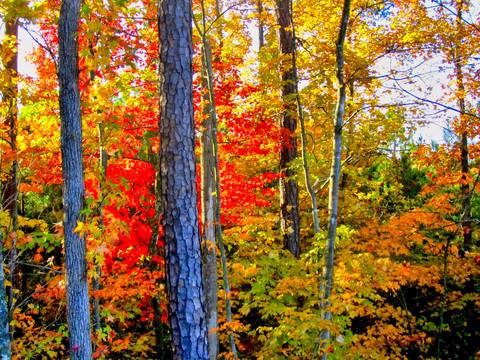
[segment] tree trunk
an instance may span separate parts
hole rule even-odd
[[[454,57],[455,75],[457,87],[457,99],[460,112],[460,127],[461,131],[460,138],[460,146],[461,152],[460,156],[462,179],[466,181],[469,171],[468,129],[465,99],[465,89],[462,64],[465,60],[461,53],[461,42],[463,22],[462,18],[463,8],[463,1],[457,1],[457,8],[456,20],[457,28],[457,34],[460,38],[458,44],[454,45]],[[475,189],[470,189],[470,185],[464,181],[461,187],[461,209],[462,213],[461,218],[463,231],[464,245],[464,250],[470,250],[472,245],[472,230],[471,207],[471,192]]]
[[[217,331],[211,331],[218,327],[218,281],[216,261],[216,248],[218,244],[221,259],[225,294],[226,320],[229,325],[232,321],[231,302],[228,278],[227,263],[222,234],[221,217],[221,197],[217,133],[217,118],[213,80],[213,65],[211,43],[207,35],[206,17],[202,1],[202,24],[194,21],[196,27],[202,39],[201,57],[202,61],[202,80],[203,98],[205,102],[204,115],[200,140],[201,147],[202,177],[202,198],[203,246],[204,274],[209,337],[210,359],[216,359],[218,355],[218,349],[219,345]],[[233,329],[228,325],[231,350],[234,358],[237,359],[237,354]],[[216,30],[220,40],[219,46],[222,47],[223,35],[220,26]],[[216,0],[216,15],[220,18],[220,3]]]
[[[99,163],[100,169],[100,178],[101,184],[105,183],[107,175],[107,167],[108,165],[107,152],[103,145],[104,139],[104,125],[99,123],[99,141],[100,145],[99,149],[100,155]],[[95,337],[97,341],[101,330],[100,303],[98,296],[94,295],[92,303],[92,307],[93,329]],[[100,290],[101,266],[95,261],[94,265],[96,274],[97,276],[92,278],[92,288],[94,292]],[[99,220],[99,226],[101,230],[102,238],[104,233],[104,208],[103,202],[99,204],[98,212]],[[93,351],[96,351],[96,340],[93,344]]]
[[[74,231],[81,216],[81,212],[83,208],[84,192],[82,145],[82,126],[80,106],[78,55],[78,34],[79,12],[81,4],[81,0],[63,0],[61,5],[58,29],[59,46],[58,57],[59,55],[58,74],[60,88],[59,97],[61,128],[61,140],[63,191],[65,255],[67,310],[67,318],[69,330],[70,359],[75,360],[84,360],[92,358],[92,350],[88,285],[85,238]]]
[[[218,328],[218,285],[216,244],[216,221],[215,210],[216,200],[214,144],[216,140],[216,122],[214,110],[214,99],[210,97],[209,74],[208,64],[211,63],[211,48],[210,41],[205,40],[201,50],[202,54],[202,81],[203,99],[206,105],[203,110],[204,116],[202,123],[200,139],[201,151],[201,186],[202,222],[203,232],[202,236],[204,280],[205,288],[206,310],[210,358],[212,360],[217,359],[219,346],[218,339],[218,332],[213,330]]]
[[[296,56],[296,43],[295,26],[292,14],[291,15],[291,25],[293,40],[292,65],[292,69],[294,73],[294,79],[295,95],[298,118],[300,125],[302,163],[304,171],[305,185],[311,199],[311,203],[314,226],[314,233],[317,234],[320,232],[316,196],[315,189],[310,180],[310,172],[307,159],[307,143],[305,125],[303,108],[302,105],[298,85],[298,76]]]
[[[264,0],[257,0],[257,6],[256,11],[257,9],[258,23],[258,47],[259,52],[264,46],[265,34],[265,25],[263,17],[264,17],[263,3],[262,1]]]
[[[160,131],[160,170],[162,182],[162,220],[164,235],[167,290],[169,305],[173,354],[173,359],[208,359],[208,345],[201,261],[201,253],[197,203],[193,106],[192,29],[192,9],[190,0],[161,0],[159,7],[159,35],[160,57],[159,67],[160,109],[159,127]]]
[[[350,0],[344,0],[341,24],[336,45],[336,54],[337,78],[339,86],[337,98],[337,105],[335,115],[334,130],[333,151],[330,182],[328,228],[325,261],[321,276],[319,280],[319,290],[322,303],[322,317],[326,320],[331,320],[331,315],[330,308],[331,303],[330,299],[333,282],[334,255],[338,213],[338,199],[341,163],[342,135],[343,121],[346,97],[346,86],[344,78],[344,42],[347,29],[350,10]],[[325,351],[330,337],[330,331],[328,327],[322,331],[320,337],[320,353],[323,360],[327,360],[327,352]]]
[[[1,248],[3,248],[2,239],[2,230],[0,226],[0,293],[0,360],[11,360],[10,330],[9,332],[9,312],[7,307],[7,303],[5,283],[3,261],[3,254]]]
[[[204,60],[207,78],[207,83],[211,108],[211,126],[210,130],[211,142],[213,148],[212,157],[209,163],[213,162],[214,177],[213,182],[214,187],[213,200],[215,235],[219,246],[222,266],[222,273],[225,295],[226,318],[229,330],[230,346],[234,359],[237,359],[237,353],[234,338],[234,332],[230,325],[232,321],[230,290],[228,278],[227,261],[224,247],[221,220],[221,195],[219,167],[217,131],[217,120],[213,82],[212,56],[211,45],[204,32],[202,38],[205,50],[204,54],[205,56]]]
[[[278,33],[278,39],[280,54],[283,58],[280,63],[281,83],[280,95],[283,103],[283,107],[280,121],[281,143],[279,168],[281,176],[280,179],[280,200],[281,222],[284,248],[288,250],[298,259],[300,253],[299,238],[299,215],[298,184],[293,177],[297,174],[290,166],[292,161],[296,159],[297,155],[297,139],[294,134],[297,127],[297,122],[295,116],[295,103],[293,99],[295,95],[295,76],[292,64],[292,56],[294,49],[294,44],[293,35],[291,29],[291,13],[290,0],[276,0],[276,21],[279,26]]]
[[[3,186],[2,208],[9,211],[11,221],[11,225],[9,229],[11,236],[11,246],[8,252],[7,260],[9,271],[8,279],[11,285],[8,287],[7,296],[7,300],[10,317],[11,320],[15,306],[15,302],[18,296],[14,290],[19,288],[19,271],[17,263],[18,259],[17,248],[18,208],[18,161],[14,159],[9,173]],[[5,19],[5,35],[16,38],[12,56],[6,65],[6,70],[9,71],[12,79],[8,88],[4,92],[2,101],[6,103],[7,109],[6,119],[5,123],[9,130],[8,141],[12,152],[16,152],[17,118],[17,90],[18,92],[16,81],[18,69],[18,18]],[[11,335],[13,338],[13,331]]]
[[[0,360],[11,360],[11,341],[9,325],[11,317],[11,313],[14,293],[12,285],[9,287],[8,298],[5,283],[3,260],[3,236],[1,226],[0,229]],[[9,209],[12,216],[12,211],[11,207],[14,198],[12,191],[16,182],[13,175],[16,175],[15,163],[11,175],[3,187],[2,209]],[[15,129],[15,124],[16,112],[12,111],[13,107],[16,107],[16,87],[10,92],[4,92],[2,101],[7,102],[8,113],[6,122],[10,124],[10,130]],[[16,246],[12,240],[12,247],[8,253],[9,263],[9,280],[11,284],[14,284],[13,274],[15,274]],[[10,35],[17,36],[17,21],[10,21],[6,19],[6,35]],[[13,72],[12,76],[16,76],[17,70],[17,57],[16,52],[6,66],[9,69]],[[15,142],[11,142],[12,151],[13,150]],[[12,140],[12,134],[16,134],[11,132],[10,135],[10,140]]]
[[[152,153],[150,157],[156,171],[155,185],[154,189],[155,197],[155,214],[151,225],[152,229],[152,233],[149,246],[149,251],[152,258],[150,268],[152,272],[160,271],[160,267],[158,261],[154,258],[159,255],[158,241],[159,239],[159,229],[162,206],[162,199],[161,176],[159,168],[159,158]],[[155,336],[155,350],[157,353],[157,359],[171,359],[171,350],[168,343],[166,340],[166,333],[168,330],[164,328],[162,320],[161,298],[158,292],[152,296],[151,301],[154,315],[153,324]],[[159,279],[156,284],[160,286],[163,280]]]

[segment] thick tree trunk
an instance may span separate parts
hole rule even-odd
[[[290,166],[292,161],[296,159],[297,155],[297,139],[294,134],[297,127],[297,122],[295,116],[295,102],[293,99],[295,95],[295,75],[292,64],[292,56],[294,49],[294,44],[293,35],[291,29],[291,13],[290,0],[276,0],[276,21],[279,26],[278,31],[278,40],[280,53],[283,58],[280,63],[281,83],[280,95],[283,103],[283,107],[280,122],[281,142],[280,159],[279,166],[281,175],[280,182],[280,206],[284,248],[288,250],[298,259],[300,253],[299,238],[299,214],[298,183],[293,177],[297,174]]]
[[[205,103],[200,139],[201,151],[201,183],[202,225],[203,229],[202,240],[202,247],[206,308],[206,314],[208,333],[210,360],[217,359],[219,346],[218,339],[218,331],[214,331],[218,326],[218,286],[217,263],[216,246],[217,248],[216,235],[216,223],[215,208],[216,204],[215,167],[214,141],[216,141],[216,122],[214,110],[214,99],[211,99],[209,81],[209,61],[211,63],[211,52],[210,41],[205,39],[202,49],[202,77],[203,99]]]
[[[336,54],[337,78],[339,86],[335,116],[334,128],[333,151],[330,181],[328,227],[325,261],[321,276],[319,280],[319,290],[322,303],[322,317],[326,320],[331,320],[330,301],[333,279],[334,258],[336,234],[338,214],[338,199],[340,178],[342,145],[342,133],[346,96],[346,86],[344,78],[344,42],[348,24],[348,20],[350,12],[350,0],[344,0],[341,24],[336,44]],[[328,327],[321,332],[320,339],[321,359],[326,360],[327,356],[326,348],[330,337],[330,331]]]
[[[193,77],[192,60],[192,9],[190,0],[161,0],[159,7],[159,32],[160,60],[159,64],[160,110],[159,128],[160,132],[160,170],[162,182],[162,220],[164,235],[167,290],[169,305],[173,354],[174,359],[192,359],[205,360],[209,358],[202,271],[196,188],[195,145],[192,81]]]
[[[85,238],[74,231],[81,216],[81,212],[83,208],[84,192],[82,147],[82,125],[80,107],[78,56],[78,34],[79,12],[81,4],[81,0],[63,0],[61,5],[58,30],[59,46],[59,57],[58,74],[60,89],[59,96],[61,127],[61,145],[62,159],[65,254],[67,309],[67,317],[69,333],[70,359],[75,360],[84,360],[92,358],[92,351],[87,271]]]
[[[7,307],[7,301],[5,283],[3,261],[3,254],[1,250],[3,247],[2,240],[3,239],[1,226],[0,229],[0,360],[10,360],[11,358],[10,334],[9,327],[9,313]]]

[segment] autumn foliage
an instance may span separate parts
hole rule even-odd
[[[480,122],[478,81],[480,42],[478,3],[466,1],[354,2],[345,45],[345,76],[348,84],[339,204],[339,218],[330,323],[322,319],[317,280],[325,253],[331,144],[335,106],[335,39],[341,8],[335,1],[293,1],[293,19],[297,41],[297,67],[307,135],[306,155],[317,196],[321,232],[314,235],[309,197],[305,188],[300,158],[292,163],[300,189],[300,260],[283,249],[279,213],[279,181],[278,154],[282,135],[277,126],[282,108],[278,72],[281,62],[275,33],[274,2],[267,0],[258,12],[258,2],[221,2],[207,1],[194,1],[194,17],[207,19],[213,51],[214,92],[217,110],[222,221],[234,316],[231,324],[226,324],[224,288],[219,284],[219,332],[221,358],[232,358],[227,331],[233,328],[240,359],[312,359],[321,328],[329,327],[332,335],[328,350],[330,359],[478,359],[480,355],[480,265],[479,238],[480,204],[477,194],[480,179],[478,137]],[[155,2],[114,0],[100,2],[87,0],[82,3],[80,31],[80,86],[84,129],[85,219],[76,229],[87,236],[89,279],[99,279],[100,289],[90,293],[100,301],[101,330],[94,335],[95,359],[156,359],[151,297],[159,293],[166,340],[169,332],[163,256],[151,256],[149,247],[155,223],[155,176],[158,163],[158,45]],[[12,81],[18,82],[17,150],[8,144],[7,103],[0,103],[0,168],[3,185],[15,159],[19,165],[18,231],[12,233],[10,211],[0,210],[4,254],[17,240],[17,297],[12,307],[13,359],[64,359],[68,357],[63,249],[58,93],[56,76],[58,0],[7,2],[0,12],[17,11],[24,30],[19,36],[34,40],[16,79],[3,68],[14,50],[13,39],[3,38],[1,49],[0,90],[2,94]],[[201,132],[203,102],[200,75],[200,36],[194,31],[194,92],[196,131]],[[437,121],[446,127],[444,139],[436,142],[419,138],[422,126]],[[469,172],[461,170],[462,136],[468,139]],[[470,196],[471,226],[465,226],[463,197]],[[462,61],[463,88],[459,88],[458,74],[453,69],[455,62]],[[265,29],[264,45],[259,49],[257,38],[260,21]],[[100,163],[100,149],[107,150],[108,164],[105,170]],[[464,231],[472,232],[472,245],[464,245]],[[457,10],[460,2],[464,8],[459,26]],[[458,99],[464,99],[466,111],[459,111]],[[164,249],[160,227],[159,254]]]

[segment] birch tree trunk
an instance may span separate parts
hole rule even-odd
[[[303,109],[298,86],[298,74],[296,54],[296,44],[295,25],[293,19],[293,14],[290,14],[291,18],[291,26],[293,38],[292,67],[294,74],[295,99],[297,108],[298,120],[300,124],[300,131],[302,162],[304,173],[305,185],[311,199],[312,214],[314,225],[314,233],[317,234],[320,232],[316,196],[315,189],[310,180],[310,172],[307,159],[307,143],[305,125],[305,121]]]
[[[350,10],[350,0],[344,0],[341,22],[340,28],[336,44],[336,61],[337,69],[336,73],[339,86],[337,97],[337,105],[335,115],[332,164],[331,168],[329,198],[329,205],[328,228],[325,261],[321,276],[319,280],[319,291],[322,304],[322,317],[326,320],[331,321],[331,315],[330,308],[331,303],[330,299],[333,282],[333,274],[335,245],[338,214],[338,201],[342,148],[342,133],[346,96],[346,84],[344,78],[344,42],[347,29]],[[330,331],[328,327],[322,331],[320,337],[320,353],[323,360],[327,360],[327,352],[325,351],[330,337]]]
[[[83,208],[84,194],[82,140],[82,124],[80,106],[78,55],[78,34],[79,12],[81,4],[81,0],[63,0],[61,5],[58,29],[59,53],[58,76],[60,88],[59,97],[61,128],[61,143],[62,165],[64,221],[65,255],[67,311],[69,337],[70,359],[75,360],[86,360],[92,358],[92,350],[86,255],[86,247],[85,238],[74,231],[81,216],[81,212]]]
[[[162,183],[162,221],[164,234],[166,275],[170,317],[173,359],[209,359],[205,306],[201,260],[201,253],[197,203],[195,155],[195,142],[193,108],[192,27],[192,8],[190,0],[161,0],[159,7],[159,35],[160,57],[159,67],[160,109],[159,127],[160,131],[160,172]]]
[[[204,5],[202,0],[202,25],[195,21],[196,28],[202,39],[201,55],[202,59],[202,81],[203,99],[205,103],[203,111],[204,117],[200,139],[201,148],[202,192],[203,251],[205,287],[207,307],[207,318],[209,335],[210,360],[217,359],[219,343],[217,332],[214,328],[218,328],[218,282],[216,258],[217,244],[220,252],[225,293],[226,321],[229,325],[232,320],[231,304],[226,255],[224,247],[221,220],[221,197],[217,132],[217,115],[215,101],[213,70],[213,59],[210,39],[207,36],[207,28]],[[230,347],[235,360],[237,355],[233,329],[229,326]],[[216,30],[220,41],[219,46],[222,47],[223,35],[220,26]],[[216,15],[220,18],[220,3],[216,0]]]
[[[210,41],[204,41],[201,51],[202,55],[202,79],[203,99],[205,103],[200,139],[201,153],[201,184],[202,223],[203,229],[202,241],[203,251],[203,261],[206,307],[210,360],[217,359],[219,346],[217,331],[212,331],[218,327],[218,289],[217,258],[216,249],[217,245],[216,236],[216,218],[215,214],[216,198],[216,190],[215,181],[216,177],[214,151],[214,142],[216,139],[216,122],[214,110],[214,99],[210,97],[209,74],[208,63],[211,62],[211,52]]]

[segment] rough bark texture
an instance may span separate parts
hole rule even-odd
[[[201,182],[202,226],[203,230],[202,237],[204,282],[206,305],[206,316],[208,332],[209,350],[211,360],[217,359],[219,347],[218,336],[218,332],[212,330],[218,328],[218,277],[217,270],[215,210],[216,199],[215,174],[214,142],[216,137],[216,124],[214,110],[214,100],[210,96],[210,91],[208,69],[208,61],[211,65],[211,50],[210,43],[207,39],[202,47],[202,79],[203,99],[206,104],[203,110],[204,114],[204,118],[202,125],[200,138],[201,152]]]
[[[331,293],[333,282],[334,257],[336,233],[338,218],[338,199],[340,178],[342,145],[342,135],[343,121],[346,98],[346,86],[344,78],[344,44],[350,11],[350,0],[344,0],[344,4],[343,9],[340,28],[336,44],[336,54],[337,78],[339,86],[337,98],[337,104],[334,123],[334,130],[333,151],[330,182],[328,228],[325,261],[320,280],[320,295],[322,302],[322,317],[327,320],[331,320],[331,313],[330,309],[331,301]],[[328,327],[327,329],[322,330],[320,337],[321,359],[326,360],[327,356],[326,348],[330,337],[330,331]]]
[[[65,255],[67,310],[67,317],[69,333],[70,359],[75,360],[92,359],[92,351],[87,271],[85,238],[74,231],[80,218],[80,213],[83,208],[84,192],[82,147],[82,125],[80,109],[80,100],[78,76],[78,32],[79,12],[81,4],[81,0],[63,0],[61,6],[58,31],[59,45],[59,57],[58,74],[60,89],[59,98],[61,125],[61,150],[62,154]]]
[[[9,329],[9,313],[7,308],[7,304],[5,284],[3,262],[3,254],[1,248],[3,248],[2,240],[2,230],[0,226],[0,359],[1,360],[11,360],[11,351]]]
[[[196,183],[194,118],[193,117],[192,62],[192,16],[191,2],[187,0],[161,0],[159,7],[159,30],[160,60],[159,64],[160,100],[160,170],[162,181],[162,220],[164,235],[166,272],[173,351],[173,359],[208,359],[207,325],[205,318],[205,304],[203,292],[200,239],[198,219]]]
[[[300,253],[299,238],[299,215],[298,184],[296,180],[291,177],[296,175],[294,170],[290,168],[290,164],[297,156],[297,139],[294,134],[297,127],[297,123],[295,115],[295,75],[292,63],[292,56],[294,49],[294,41],[291,29],[291,13],[290,0],[276,0],[276,21],[279,26],[278,33],[278,40],[280,53],[283,58],[280,64],[281,82],[282,83],[280,93],[283,104],[283,108],[280,121],[280,128],[282,141],[280,153],[280,159],[279,166],[281,175],[280,182],[280,197],[281,219],[282,230],[284,235],[283,241],[285,249],[289,250],[297,259]]]

